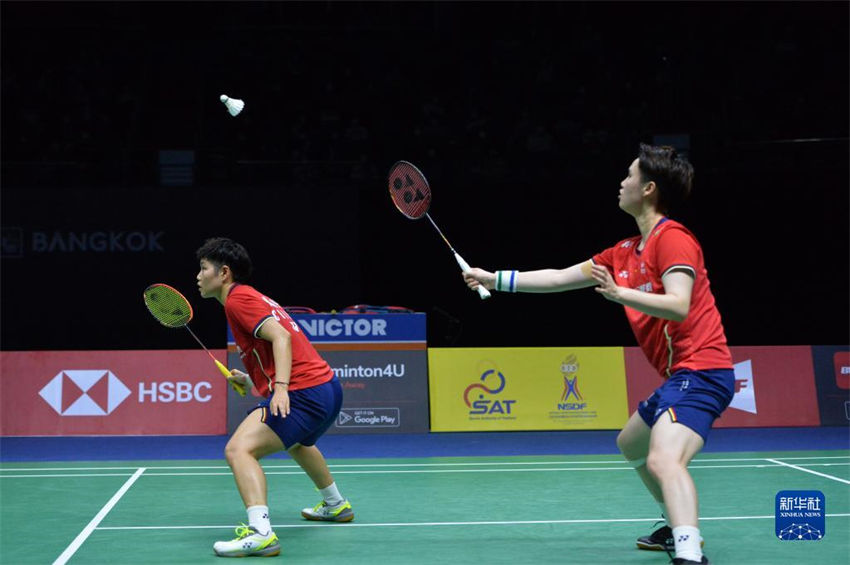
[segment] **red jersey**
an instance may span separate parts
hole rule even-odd
[[[664,378],[681,369],[699,370],[732,368],[732,362],[720,316],[711,292],[701,248],[694,235],[678,222],[664,218],[651,231],[643,250],[637,250],[642,236],[626,239],[594,256],[592,262],[607,267],[618,285],[645,292],[664,294],[662,276],[673,268],[691,271],[694,281],[689,312],[685,320],[678,322],[651,316],[626,306],[625,312],[637,341],[650,362]]]
[[[258,392],[264,396],[269,396],[276,370],[271,342],[258,337],[261,326],[272,317],[291,335],[292,363],[289,390],[297,390],[319,385],[331,380],[334,375],[332,370],[327,363],[317,352],[294,320],[275,302],[248,285],[236,284],[230,291],[225,301],[225,314],[240,352],[240,356]]]

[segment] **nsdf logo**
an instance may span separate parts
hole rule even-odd
[[[563,388],[557,406],[557,410],[562,411],[583,410],[587,407],[587,403],[579,388],[578,377],[578,372],[580,366],[576,355],[568,355],[560,365],[560,370],[563,380]]]
[[[470,419],[514,419],[512,411],[517,401],[513,399],[507,399],[500,396],[507,384],[507,380],[503,374],[495,369],[491,369],[484,372],[480,378],[481,383],[473,383],[464,390],[463,399],[469,410]]]
[[[597,408],[598,402],[591,404],[588,400],[588,395],[582,393],[580,386],[580,377],[579,373],[581,366],[578,355],[569,352],[560,364],[561,391],[554,408],[548,412],[549,421],[553,423],[577,425],[587,427],[589,423],[597,421],[599,417],[599,412]]]

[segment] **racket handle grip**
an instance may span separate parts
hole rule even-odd
[[[483,300],[491,297],[491,293],[482,285],[477,286],[477,291],[481,299]]]
[[[472,269],[467,262],[456,252],[454,252],[454,256],[462,271],[466,272]],[[482,285],[479,285],[476,289],[481,299],[483,300],[491,297],[491,293]]]
[[[220,362],[217,359],[213,359],[217,367],[221,373],[228,381],[228,382],[234,390],[242,396],[245,396],[246,392],[244,386],[230,379],[231,375],[232,376],[230,371]]]

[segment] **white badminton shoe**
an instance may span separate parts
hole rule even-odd
[[[350,502],[346,499],[336,505],[330,506],[324,500],[312,508],[304,508],[301,513],[303,517],[308,520],[321,521],[348,522],[354,519],[354,514]]]
[[[261,534],[255,527],[247,526],[244,523],[235,529],[237,537],[229,541],[217,541],[213,547],[215,554],[222,557],[275,556],[280,553],[280,546],[277,535],[271,530],[266,534]]]

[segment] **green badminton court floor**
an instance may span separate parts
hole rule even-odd
[[[300,509],[318,502],[318,495],[305,475],[287,458],[266,461],[272,522],[282,544],[281,556],[263,559],[300,564],[443,564],[664,564],[670,559],[664,553],[635,550],[634,539],[651,531],[659,511],[633,470],[615,455],[566,456],[380,459],[338,459],[329,461],[336,480],[353,505],[357,518],[349,524],[310,523],[300,518]],[[222,564],[212,551],[213,541],[233,538],[233,527],[246,518],[228,467],[222,460],[126,462],[3,463],[0,467],[0,561],[3,565],[45,564]],[[704,551],[714,564],[850,563],[850,451],[717,453],[700,455],[689,467],[700,491],[701,531],[706,541]],[[780,541],[775,534],[775,497],[779,490],[820,490],[826,495],[826,534],[820,541]]]

